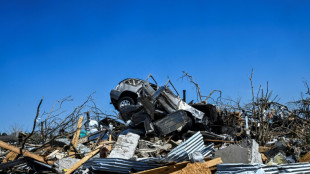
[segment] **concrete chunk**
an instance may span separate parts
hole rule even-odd
[[[140,138],[140,136],[136,134],[132,133],[129,133],[125,135],[119,135],[118,139],[108,158],[117,158],[128,159],[132,158],[134,154]]]
[[[223,149],[219,150],[215,152],[215,157],[221,157],[224,163],[262,163],[262,159],[260,154],[258,150],[259,146],[256,142],[255,140],[251,140],[249,144],[247,142],[247,145],[241,144],[243,145],[231,145]]]
[[[254,140],[252,140],[251,145],[252,143],[251,150],[251,162],[249,163],[263,163],[261,155],[259,152],[259,144]]]

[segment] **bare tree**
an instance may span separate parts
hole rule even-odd
[[[186,72],[184,71],[182,71],[183,75],[181,77],[182,79],[186,77],[190,80],[190,82],[194,84],[196,88],[197,96],[198,97],[199,97],[201,103],[203,101],[202,96],[200,91],[200,87],[199,87],[198,83],[196,83],[193,79],[193,77]]]
[[[52,107],[51,112],[45,112],[39,117],[41,121],[39,122],[34,122],[33,130],[36,130],[31,134],[34,136],[29,137],[25,142],[30,140],[37,143],[44,143],[39,147],[35,148],[31,151],[34,151],[44,147],[57,138],[66,135],[66,136],[71,135],[75,132],[76,125],[79,117],[84,115],[88,112],[94,114],[94,118],[98,121],[106,117],[110,117],[115,119],[117,116],[115,115],[107,114],[97,107],[92,97],[94,93],[91,93],[86,99],[83,103],[78,106],[74,108],[72,112],[68,114],[62,109],[62,105],[66,102],[72,101],[73,100],[70,96],[60,100],[55,103]],[[37,115],[35,121],[38,118]]]
[[[16,123],[12,125],[9,127],[9,128],[7,132],[10,133],[8,134],[16,137],[17,137],[19,132],[23,132],[24,131],[23,126]]]
[[[31,133],[28,135],[27,136],[22,143],[20,150],[20,154],[22,154],[22,151],[24,148],[26,141],[34,134],[36,126],[38,116],[39,116],[40,107],[42,103],[43,99],[43,97],[40,101],[38,106],[37,109],[36,115],[34,121],[33,127]]]
[[[208,99],[210,99],[212,94],[215,92],[219,92],[220,94],[219,99],[221,102],[221,98],[222,92],[219,90],[214,90],[207,96],[203,96],[201,93],[200,89],[199,84],[194,81],[192,76],[187,73],[188,72],[182,71],[183,75],[179,78],[184,79],[186,76],[189,80],[191,84],[192,83],[194,84],[196,88],[197,98],[199,97],[200,104],[201,103],[208,103]],[[205,100],[203,100],[203,97],[205,97]]]

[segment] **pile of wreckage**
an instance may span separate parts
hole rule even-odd
[[[10,141],[0,136],[1,157],[0,172],[5,173],[123,173],[137,173],[141,174],[168,173],[182,174],[197,173],[284,173],[310,173],[310,152],[308,137],[302,138],[296,137],[296,132],[301,131],[309,136],[309,127],[308,121],[292,114],[284,118],[277,118],[266,120],[259,120],[248,114],[244,110],[232,112],[218,108],[213,105],[204,103],[188,104],[172,91],[169,86],[173,86],[169,80],[164,86],[154,88],[147,80],[143,82],[142,89],[136,105],[127,105],[119,109],[119,120],[107,117],[100,121],[92,120],[88,113],[83,125],[84,116],[80,117],[76,124],[75,131],[71,134],[65,134],[46,143],[35,144],[24,140],[29,137],[21,132],[16,140]],[[268,122],[268,126],[273,127],[265,138],[258,138],[262,124]]]

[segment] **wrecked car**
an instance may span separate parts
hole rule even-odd
[[[194,124],[200,126],[195,126],[197,127],[207,127],[209,122],[207,118],[203,112],[198,110],[184,102],[179,95],[177,91],[169,79],[165,85],[159,87],[154,89],[151,83],[149,83],[148,78],[153,76],[150,75],[146,80],[142,82],[141,86],[141,90],[137,99],[139,104],[135,105],[127,105],[120,108],[120,119],[126,122],[129,122],[132,128],[144,129],[145,134],[154,134],[162,136],[176,132],[174,131],[181,132],[185,131],[191,128],[195,128]],[[171,86],[177,94],[176,96],[169,86]]]
[[[127,105],[134,105],[138,103],[138,100],[137,100],[140,95],[142,89],[142,85],[144,82],[145,81],[140,79],[134,78],[128,78],[118,83],[120,84],[118,84],[116,87],[116,88],[110,91],[111,105],[112,103],[115,108],[115,109],[119,111],[121,107],[123,107]],[[155,84],[151,84],[153,83],[150,84],[155,90],[159,87]]]

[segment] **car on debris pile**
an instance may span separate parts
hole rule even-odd
[[[134,105],[138,103],[138,97],[140,97],[142,89],[142,85],[145,81],[141,79],[133,78],[128,78],[118,83],[120,84],[118,84],[116,87],[116,88],[110,91],[111,103],[115,108],[115,109],[119,111],[120,109],[121,108],[128,105]],[[156,84],[150,83],[151,87],[155,90],[158,88],[157,84],[153,77],[150,74],[147,79],[150,77],[154,80]]]
[[[158,86],[154,78],[150,75],[146,80],[140,81],[141,85],[139,88],[139,92],[137,92],[137,104],[127,104],[123,106],[119,104],[119,110],[120,114],[119,117],[122,121],[130,123],[129,124],[130,131],[139,132],[143,135],[149,134],[160,136],[164,136],[168,134],[178,134],[182,136],[182,134],[187,132],[187,130],[199,130],[200,128],[207,129],[210,124],[208,117],[205,113],[191,106],[182,100],[174,86],[169,79],[163,86]],[[156,84],[155,88],[148,80],[151,76]]]
[[[156,134],[162,136],[178,131],[177,132],[189,130],[209,129],[212,123],[217,122],[217,114],[216,107],[212,105],[200,103],[190,105],[183,101],[176,89],[169,79],[163,86],[159,86],[153,76],[150,74],[145,80],[130,78],[124,80],[119,83],[115,89],[111,90],[110,94],[112,103],[120,113],[119,117],[122,121],[130,123],[130,131],[139,132],[142,134]],[[154,80],[155,84],[149,82],[150,77]]]

